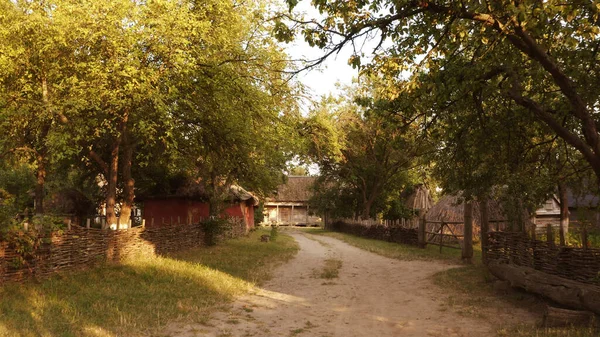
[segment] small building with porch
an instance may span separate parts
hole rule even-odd
[[[279,186],[274,196],[267,198],[264,203],[264,217],[263,224],[310,226],[321,224],[321,218],[311,214],[310,208],[308,202],[312,194],[312,187],[317,177],[301,176],[288,176],[286,183]]]

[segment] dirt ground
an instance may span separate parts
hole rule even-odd
[[[437,272],[454,267],[447,264],[425,261],[398,261],[364,251],[332,238],[293,232],[291,234],[300,245],[300,251],[292,261],[275,269],[274,278],[262,287],[237,300],[228,311],[213,314],[207,324],[185,324],[179,323],[168,326],[161,335],[177,337],[208,336],[304,336],[308,337],[399,336],[496,336],[496,330],[489,320],[462,316],[444,306],[443,294],[440,289],[432,284],[430,277]],[[494,320],[522,321],[532,319],[526,311],[510,309],[494,315]],[[338,278],[324,279],[320,274],[329,258],[343,262]]]

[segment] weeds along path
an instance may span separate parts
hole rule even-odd
[[[290,232],[300,245],[300,251],[292,261],[277,268],[273,279],[262,287],[237,300],[228,311],[215,313],[203,324],[173,324],[159,335],[184,337],[193,336],[305,336],[327,337],[376,336],[496,336],[491,324],[483,320],[465,317],[444,308],[439,298],[440,290],[433,285],[430,278],[434,273],[453,267],[444,263],[425,261],[401,261],[379,256],[351,246],[334,238]]]

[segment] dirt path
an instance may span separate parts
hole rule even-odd
[[[318,337],[384,336],[495,336],[495,332],[491,325],[484,320],[464,317],[444,308],[439,298],[440,290],[431,283],[430,276],[451,266],[435,262],[413,261],[398,261],[364,251],[332,238],[299,233],[290,233],[300,245],[300,252],[290,263],[280,266],[275,272],[275,277],[263,287],[236,301],[229,312],[215,313],[207,325],[181,325],[168,327],[164,335],[181,337],[204,336],[312,336]],[[327,259],[342,260],[339,278],[325,279],[319,277]]]

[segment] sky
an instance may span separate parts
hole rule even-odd
[[[308,90],[308,96],[314,101],[318,101],[321,96],[331,94],[339,94],[340,90],[337,84],[348,85],[352,83],[352,79],[358,76],[358,70],[348,65],[348,60],[352,54],[351,48],[345,48],[338,54],[333,54],[323,63],[316,69],[312,69],[304,71],[297,75],[298,80],[306,86]],[[324,51],[315,47],[311,47],[299,36],[294,42],[284,46],[291,59],[305,59],[310,60],[315,59],[323,55]],[[310,1],[300,1],[294,12],[305,13],[305,18],[318,18],[320,13],[310,5]],[[303,113],[307,113],[311,103],[305,100],[302,104]]]

